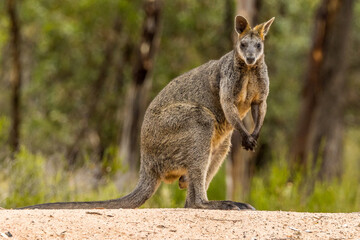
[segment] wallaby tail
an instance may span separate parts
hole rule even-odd
[[[108,209],[131,208],[135,208],[139,207],[145,203],[145,201],[149,199],[157,189],[159,185],[160,181],[153,175],[147,174],[143,171],[140,171],[140,177],[136,187],[131,193],[121,198],[103,201],[76,202],[66,202],[48,203],[29,206],[21,208],[19,209],[86,209],[101,208]]]

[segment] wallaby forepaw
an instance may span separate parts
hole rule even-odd
[[[259,137],[259,134],[253,133],[250,135],[257,141]]]
[[[254,151],[254,150],[256,146],[257,142],[255,138],[253,136],[249,135],[249,136],[242,137],[242,145],[245,150],[250,151]]]

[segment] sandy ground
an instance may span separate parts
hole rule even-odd
[[[92,210],[0,210],[0,239],[136,239],[270,239],[360,239],[360,212],[354,213],[312,213],[256,211],[229,211],[207,210],[171,209],[143,209],[127,210],[123,209],[115,210],[94,209]]]

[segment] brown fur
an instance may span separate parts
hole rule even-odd
[[[137,187],[127,196],[113,200],[92,202],[51,203],[32,206],[26,208],[135,208],[140,206],[155,192],[161,181],[168,183],[179,179],[179,188],[187,188],[187,195],[185,207],[213,209],[253,209],[251,205],[229,201],[208,201],[206,192],[212,179],[218,170],[230,148],[230,139],[234,128],[241,133],[243,147],[248,150],[254,150],[266,112],[266,101],[269,89],[269,81],[263,51],[263,40],[268,31],[273,19],[252,29],[244,17],[237,16],[235,20],[235,29],[238,34],[238,41],[234,50],[228,53],[218,60],[213,60],[174,79],[156,96],[146,111],[141,131],[141,158],[140,177]],[[250,109],[255,123],[255,130],[250,134],[241,121]]]

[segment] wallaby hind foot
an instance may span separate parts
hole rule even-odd
[[[185,208],[192,208],[211,209],[230,210],[256,210],[254,207],[249,204],[245,203],[230,201],[206,201],[201,203],[195,204],[197,203],[190,204],[187,202],[186,201]]]

